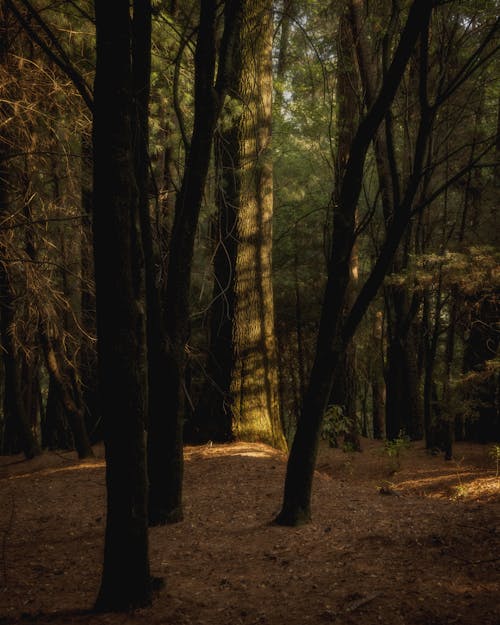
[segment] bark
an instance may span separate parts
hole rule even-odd
[[[145,435],[145,421],[147,409],[147,379],[144,266],[140,224],[138,184],[136,178],[134,155],[134,139],[137,130],[133,104],[133,86],[131,60],[131,30],[129,1],[121,0],[110,12],[103,2],[96,2],[97,63],[94,89],[95,105],[93,125],[94,183],[93,222],[100,402],[102,413],[106,456],[107,513],[103,568],[101,584],[95,607],[99,611],[122,610],[150,604],[152,586],[149,572]],[[145,2],[140,5],[148,13],[149,3]],[[135,3],[133,15],[137,15],[139,3]]]
[[[210,314],[210,339],[208,356],[206,366],[206,378],[189,432],[190,439],[198,443],[209,441],[227,442],[233,438],[230,385],[233,357],[234,294],[234,268],[237,246],[237,240],[235,231],[237,206],[239,201],[237,180],[238,156],[237,150],[228,148],[237,146],[237,127],[233,126],[217,134],[215,142],[215,165],[218,176],[217,197],[217,217],[215,249],[213,268],[214,273],[213,299]]]
[[[417,364],[417,343],[414,324],[414,320],[420,301],[415,295],[409,297],[408,287],[389,287],[387,297],[393,317],[388,327],[387,365],[385,377],[386,389],[386,434],[388,439],[396,439],[402,434],[407,435],[414,439],[422,438],[422,425],[423,419],[418,382],[419,378]]]
[[[180,189],[176,199],[175,215],[169,252],[167,281],[164,296],[165,331],[166,345],[162,355],[164,360],[164,379],[162,397],[162,408],[168,406],[169,414],[150,414],[148,444],[149,480],[149,518],[152,525],[182,520],[182,507],[183,451],[183,417],[184,384],[186,365],[185,345],[189,335],[189,298],[194,241],[210,159],[214,129],[228,88],[227,81],[232,61],[233,47],[240,26],[241,0],[228,1],[225,6],[225,26],[219,51],[217,77],[216,72],[216,15],[217,3],[213,0],[201,3],[200,24],[195,55],[195,108],[193,132],[185,163],[185,171]]]
[[[272,102],[272,18],[271,3],[267,0],[246,4],[245,21],[241,39],[242,45],[241,72],[239,78],[239,97],[244,107],[238,123],[237,162],[240,168],[237,172],[239,191],[235,228],[237,247],[234,269],[235,273],[234,292],[235,299],[233,336],[234,346],[234,358],[231,383],[233,430],[236,439],[265,442],[281,449],[286,447],[279,414],[278,384],[272,279],[272,239],[273,177],[270,151]]]
[[[208,366],[209,379],[197,410],[197,427],[219,422],[217,429],[210,425],[212,432],[226,438],[264,442],[279,448],[286,448],[279,413],[279,399],[271,269],[272,217],[272,165],[269,158],[272,86],[271,60],[272,16],[270,3],[263,1],[245,4],[244,23],[233,64],[234,102],[238,101],[242,112],[227,111],[232,118],[217,144],[217,162],[221,182],[218,194],[219,216],[219,244],[215,258],[215,282],[211,350]]]
[[[375,439],[382,439],[386,438],[385,408],[386,400],[386,394],[385,383],[383,377],[383,355],[380,359],[376,357],[372,360],[371,369],[372,403],[372,413],[373,435]],[[374,354],[380,354],[383,350],[383,315],[382,311],[377,311],[374,316],[372,333]]]
[[[103,436],[98,403],[97,356],[95,345],[93,340],[96,334],[96,310],[94,276],[94,270],[92,254],[92,231],[91,227],[92,213],[92,147],[90,137],[83,136],[81,140],[81,157],[82,161],[81,178],[82,209],[81,240],[80,244],[81,256],[81,295],[80,303],[81,311],[80,324],[83,331],[81,339],[78,362],[81,378],[82,398],[85,422],[90,439],[94,443],[101,440]]]

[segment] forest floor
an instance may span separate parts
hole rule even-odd
[[[73,452],[48,452],[28,462],[20,456],[0,457],[0,624],[113,625],[303,625],[311,624],[404,625],[500,625],[500,483],[490,446],[457,443],[453,462],[427,454],[421,442],[401,451],[399,468],[380,442],[364,440],[362,454],[322,447],[314,482],[313,523],[299,528],[282,528],[271,524],[280,506],[287,457],[264,445],[243,443],[185,448],[185,521],[175,525],[153,528],[150,532],[151,574],[165,578],[165,587],[156,597],[152,607],[127,614],[92,614],[90,610],[99,587],[103,545],[105,496],[103,448],[96,446],[96,460],[79,462]]]

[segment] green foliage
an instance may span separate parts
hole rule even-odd
[[[498,478],[500,475],[500,444],[496,444],[492,445],[488,453],[488,455],[492,458],[495,463],[496,467],[496,471],[495,476]]]
[[[330,447],[339,447],[339,438],[352,430],[352,420],[344,414],[343,406],[331,404],[326,410],[324,416],[321,434],[322,439],[327,441]],[[353,447],[348,442],[343,446],[343,450],[347,452],[351,451],[355,451]]]
[[[402,455],[404,451],[410,448],[410,438],[401,430],[397,438],[385,441],[383,452],[388,458],[389,463],[388,467],[390,472],[393,473],[401,469],[401,465]]]

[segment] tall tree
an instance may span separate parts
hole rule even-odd
[[[313,476],[323,415],[331,391],[333,376],[348,343],[383,279],[410,218],[413,189],[418,183],[418,176],[396,212],[377,261],[348,314],[344,319],[343,312],[349,281],[350,260],[355,237],[355,216],[362,183],[363,169],[368,149],[384,117],[392,102],[420,34],[427,29],[433,3],[416,1],[412,3],[397,47],[379,93],[357,130],[350,147],[349,155],[334,216],[332,247],[315,357],[295,436],[288,461],[282,509],[275,521],[279,524],[295,525],[309,521],[311,516],[310,502]],[[425,143],[418,146],[419,151],[425,147]]]
[[[214,0],[208,0],[201,4],[199,24],[195,55],[194,118],[191,142],[187,150],[181,187],[176,198],[175,213],[168,258],[168,272],[163,305],[165,330],[164,375],[161,410],[150,414],[148,429],[149,519],[153,525],[182,520],[182,508],[184,399],[186,362],[186,343],[189,337],[190,289],[195,236],[210,160],[215,126],[226,96],[233,57],[233,49],[240,28],[242,0],[227,0],[224,5],[224,29],[217,55],[218,3]]]
[[[135,91],[137,68],[131,65],[137,37],[148,37],[151,7],[148,0],[135,0],[131,17],[129,0],[120,0],[111,11],[104,1],[95,3],[97,57],[94,91],[93,145],[94,171],[93,234],[96,290],[100,401],[104,425],[106,460],[107,512],[103,574],[95,609],[102,610],[119,610],[149,604],[151,597],[148,546],[146,454],[145,445],[145,423],[147,407],[147,379],[144,263],[141,233],[137,174],[135,159],[134,141],[141,131],[135,114],[135,98],[140,97]],[[143,58],[134,58],[145,73],[149,70]],[[148,81],[146,73],[141,84]]]
[[[332,196],[334,212],[340,201],[341,181],[348,161],[350,148],[358,123],[358,109],[356,60],[352,21],[347,3],[343,8],[339,19],[337,39],[338,43],[338,60],[336,94],[337,102],[337,143],[334,188]],[[346,347],[341,366],[337,367],[333,383],[331,396],[329,400],[332,404],[341,406],[346,424],[345,443],[357,452],[361,450],[356,408],[356,376],[355,372],[356,350],[355,343],[351,340]],[[343,315],[347,314],[354,301],[358,272],[358,258],[355,247],[350,256],[350,285],[346,292]]]
[[[214,307],[212,319],[208,377],[196,414],[197,426],[203,431],[205,424],[209,426],[207,434],[215,433],[227,439],[233,437],[239,440],[263,441],[279,448],[285,447],[279,412],[277,363],[271,262],[272,251],[273,177],[270,149],[272,105],[272,14],[270,1],[245,2],[243,25],[235,55],[230,101],[217,146],[217,162],[219,174],[218,211],[218,237],[214,263],[215,272]]]

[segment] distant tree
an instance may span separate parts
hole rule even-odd
[[[14,232],[7,227],[12,224],[15,211],[12,207],[13,156],[15,152],[14,103],[16,96],[13,77],[15,71],[11,47],[14,41],[14,26],[10,10],[3,3],[0,7],[0,197],[0,217],[3,227],[0,236],[0,336],[5,380],[3,408],[5,427],[2,450],[11,453],[22,449],[27,458],[31,458],[40,453],[40,448],[24,400],[21,373],[21,363],[15,341],[16,307],[16,292],[13,279],[14,263],[11,259],[15,258],[10,243]]]

